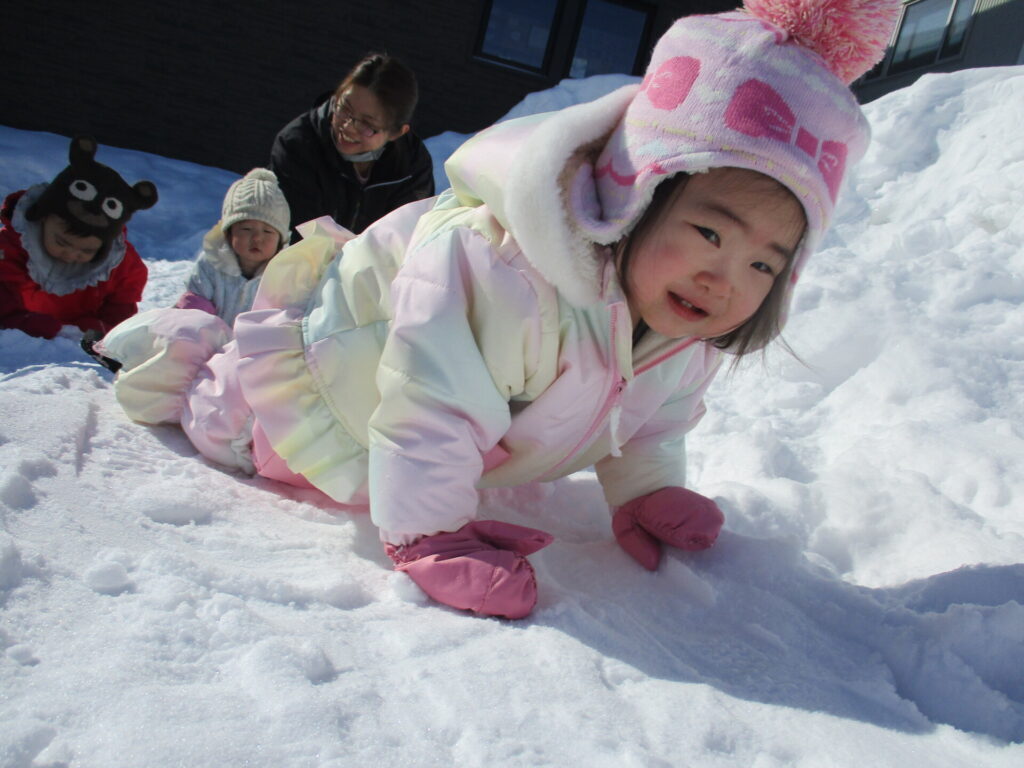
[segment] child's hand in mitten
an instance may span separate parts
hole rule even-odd
[[[174,305],[175,308],[186,309],[198,309],[216,315],[217,313],[215,305],[208,298],[190,291],[185,291]]]
[[[526,557],[551,543],[553,537],[543,531],[496,521],[473,521],[454,532],[444,532],[424,537],[409,545],[401,546],[386,544],[384,549],[396,565],[396,570],[405,571],[427,595],[444,604],[478,613],[515,619],[524,617],[531,612],[537,600],[536,581],[533,569]]]
[[[716,504],[710,499],[687,489],[676,487],[667,487],[628,502],[615,511],[612,523],[613,532],[620,546],[645,568],[652,571],[657,569],[661,556],[661,542],[684,550],[701,550],[713,545],[724,522],[724,516]]]

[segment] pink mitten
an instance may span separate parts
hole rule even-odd
[[[694,551],[704,549],[713,545],[724,522],[724,516],[716,504],[710,499],[687,489],[676,487],[667,487],[628,502],[615,511],[612,522],[613,532],[620,546],[647,570],[656,570],[661,558],[661,542],[677,548]]]
[[[445,532],[423,537],[410,545],[400,546],[385,544],[386,553],[396,563],[396,570],[405,571],[426,594],[441,603],[481,614],[517,619],[527,616],[536,604],[537,595],[534,571],[526,557],[551,543],[553,537],[543,531],[496,521],[473,521],[454,532]]]
[[[174,308],[189,309],[198,309],[215,315],[217,314],[215,305],[208,298],[190,291],[186,290],[174,305]]]

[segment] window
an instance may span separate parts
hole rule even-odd
[[[550,44],[557,4],[548,0],[492,0],[481,50],[482,55],[540,71],[544,66]]]
[[[956,5],[950,21],[946,39],[940,54],[940,58],[952,57],[961,53],[966,36],[967,29],[973,12],[974,0],[960,0]]]
[[[654,13],[653,7],[641,0],[490,0],[484,19],[476,56],[501,64],[536,73],[552,80],[568,77],[579,78],[612,73],[637,74],[646,62]]]
[[[580,78],[598,74],[622,73],[631,74],[635,70],[641,42],[647,38],[651,13],[642,9],[604,0],[588,0],[586,6],[571,63],[569,77]]]
[[[906,5],[887,73],[891,75],[932,64],[939,60],[956,56],[962,51],[975,0],[919,0]]]

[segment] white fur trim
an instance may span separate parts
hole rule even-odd
[[[519,149],[506,180],[504,209],[510,229],[528,259],[538,270],[568,301],[578,306],[585,306],[601,299],[604,262],[593,240],[583,235],[569,203],[569,191],[558,183],[558,178],[580,148],[602,139],[614,128],[639,89],[639,85],[627,85],[592,102],[575,105],[553,114],[533,131]],[[549,178],[551,183],[538,182]]]
[[[226,275],[238,277],[242,274],[237,256],[224,236],[221,223],[218,221],[204,236],[201,250],[198,258],[209,263],[218,271]]]

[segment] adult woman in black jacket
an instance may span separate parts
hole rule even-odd
[[[432,159],[422,141],[411,132],[409,123],[419,95],[415,76],[404,64],[389,55],[373,53],[363,58],[337,87],[330,98],[287,124],[274,139],[269,167],[274,171],[291,209],[291,227],[326,214],[357,234],[372,222],[404,204],[434,195]]]

